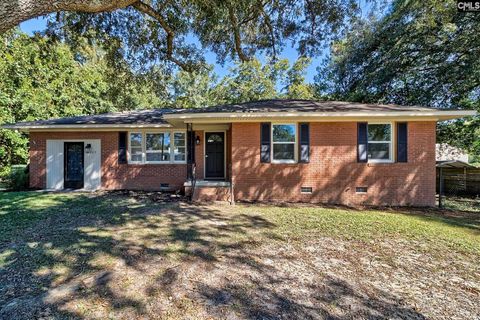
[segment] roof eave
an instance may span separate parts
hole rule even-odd
[[[234,120],[244,120],[266,118],[315,118],[319,119],[338,118],[394,118],[398,117],[407,118],[427,118],[440,121],[455,119],[478,114],[472,110],[453,110],[451,111],[417,111],[375,112],[249,112],[241,113],[237,112],[203,113],[164,114],[164,120],[183,120],[208,119],[217,119],[215,118]]]
[[[146,128],[169,128],[173,126],[170,124],[86,124],[56,125],[31,125],[14,124],[10,125],[4,125],[0,128],[7,129],[24,131],[35,130],[58,130],[71,129],[75,130],[90,129],[117,129]]]

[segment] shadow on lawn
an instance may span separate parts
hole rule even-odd
[[[321,275],[321,270],[309,270],[311,279],[301,284],[294,271],[290,273],[282,269],[282,263],[293,262],[296,256],[261,251],[255,232],[273,233],[275,225],[258,215],[219,211],[218,207],[196,206],[180,203],[159,206],[145,201],[135,202],[124,196],[107,194],[65,197],[60,194],[43,206],[32,206],[36,194],[24,194],[12,198],[0,208],[0,228],[8,230],[8,237],[2,237],[0,244],[0,319],[67,318],[101,318],[109,316],[129,318],[161,316],[172,304],[169,299],[187,299],[199,309],[199,314],[222,318],[228,316],[255,319],[374,318],[398,317],[420,319],[425,318],[388,293],[380,291],[367,294],[343,280]],[[145,274],[144,279],[133,279],[142,283],[137,295],[126,295],[119,280],[124,273]],[[75,309],[75,305],[83,301],[100,301],[88,315]],[[97,263],[98,257],[110,257],[114,263],[107,268]],[[15,229],[4,224],[20,221]],[[195,278],[185,276],[191,268],[194,272]],[[154,277],[149,274],[152,270],[159,270]],[[231,277],[239,277],[242,281],[231,281]],[[101,313],[105,307],[109,312]]]
[[[455,227],[464,228],[471,231],[475,234],[480,235],[480,213],[472,211],[447,209],[431,208],[417,208],[396,207],[392,208],[382,208],[382,211],[404,214],[405,215],[418,217],[429,222],[437,222]]]

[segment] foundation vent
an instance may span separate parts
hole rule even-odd
[[[307,194],[311,194],[312,192],[312,187],[301,187],[301,193]]]
[[[368,187],[356,187],[356,193],[367,193]]]

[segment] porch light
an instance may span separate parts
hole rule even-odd
[[[87,153],[91,151],[92,147],[91,144],[86,144],[85,149],[85,150]]]
[[[195,143],[196,141],[196,145],[199,145],[200,143],[200,136],[197,135],[196,138]]]

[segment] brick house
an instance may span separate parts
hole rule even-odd
[[[441,110],[428,108],[336,102],[320,102],[301,100],[264,100],[253,102],[196,109],[157,109],[17,123],[3,127],[27,131],[30,137],[30,184],[31,188],[60,190],[69,188],[98,189],[184,190],[192,195],[194,200],[278,201],[347,204],[434,206],[435,202],[435,140],[436,122],[472,115],[474,111],[456,110]]]

